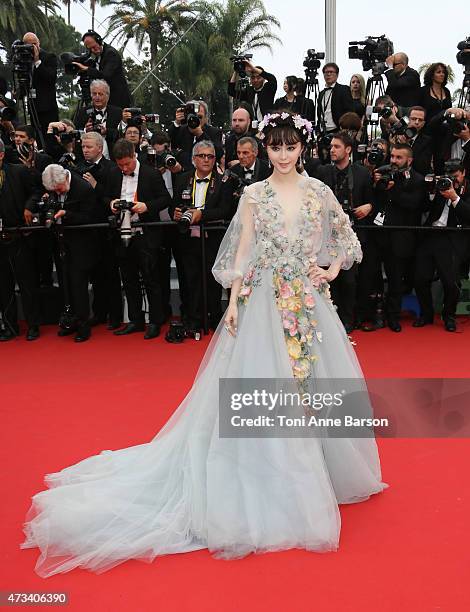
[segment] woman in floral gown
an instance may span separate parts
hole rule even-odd
[[[248,186],[222,242],[213,272],[217,280],[232,291],[225,319],[214,334],[190,392],[156,437],[149,443],[115,451],[107,451],[45,477],[49,488],[34,496],[25,527],[26,539],[22,548],[38,547],[41,553],[35,569],[43,577],[80,567],[100,573],[128,559],[153,560],[155,556],[207,548],[215,557],[229,559],[254,553],[296,548],[317,551],[337,550],[341,531],[338,504],[359,502],[384,489],[375,439],[371,438],[265,437],[222,437],[219,433],[219,379],[290,379],[299,384],[321,378],[363,379],[360,366],[329,297],[328,284],[339,272],[361,258],[360,245],[345,215],[329,188],[319,181],[298,175],[295,166],[311,133],[311,125],[298,116],[285,113],[267,116],[260,126],[274,171],[269,180]]]

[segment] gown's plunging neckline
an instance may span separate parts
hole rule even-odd
[[[288,217],[284,208],[280,202],[277,192],[275,191],[270,182],[266,178],[265,183],[265,189],[270,197],[271,204],[277,207],[278,210],[281,217],[282,225],[284,233],[288,239],[290,241],[293,236],[293,231],[298,225],[299,218],[304,204],[304,193],[307,182],[301,187],[302,195],[300,204],[292,217],[290,225],[287,223]]]

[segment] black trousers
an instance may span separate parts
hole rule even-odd
[[[186,319],[189,327],[198,328],[202,327],[203,321],[203,296],[202,285],[203,279],[201,247],[201,238],[191,237],[189,232],[179,236],[180,249],[183,260],[183,269],[184,283],[188,293],[188,307]],[[206,254],[205,276],[207,285],[207,307],[210,325],[214,329],[218,324],[222,316],[221,300],[222,296],[222,287],[214,278],[212,270],[222,237],[223,233],[215,230],[207,232],[207,237],[205,242]]]
[[[183,315],[187,310],[187,305],[189,300],[188,291],[185,285],[183,268],[184,266],[179,237],[179,232],[177,228],[172,226],[167,226],[163,228],[163,247],[157,262],[162,291],[162,307],[166,318],[171,315],[171,265],[172,257],[174,257],[176,265],[178,280],[180,300],[181,303],[180,310]]]
[[[452,244],[449,236],[432,231],[431,235],[424,236],[417,250],[415,265],[415,288],[421,310],[421,316],[430,322],[434,315],[431,287],[436,271],[443,286],[444,294],[444,300],[442,314],[443,318],[454,317],[460,293],[460,269],[461,261]]]
[[[40,319],[38,293],[39,288],[34,253],[35,242],[32,236],[21,236],[8,243],[0,241],[0,308],[6,323],[14,329],[18,329],[18,320],[15,291],[15,280],[18,285],[20,292],[23,310],[28,326],[39,325]]]
[[[92,306],[94,316],[101,320],[105,320],[109,317],[110,322],[121,322],[123,318],[123,299],[122,294],[118,260],[115,250],[115,245],[112,237],[105,231],[101,230],[97,237],[97,260],[91,271],[91,281],[93,289],[93,302]]]
[[[71,249],[66,247],[65,268],[67,275],[68,288],[72,309],[80,324],[85,324],[90,317],[90,310],[89,293],[88,289],[91,271],[93,263],[91,261],[87,266],[83,259],[83,255],[82,251],[76,248]],[[61,275],[63,280],[64,270],[62,268]]]
[[[143,234],[136,234],[131,240],[129,246],[119,248],[119,265],[128,307],[129,321],[139,324],[145,322],[145,315],[143,307],[141,276],[149,305],[149,323],[161,325],[165,319],[162,304],[162,292],[158,261],[161,249],[148,247]]]
[[[359,320],[367,320],[370,315],[370,295],[375,289],[377,277],[383,262],[387,279],[387,290],[385,306],[387,319],[391,321],[398,321],[400,317],[403,288],[403,279],[409,258],[399,256],[394,254],[391,243],[386,236],[381,237],[371,236],[367,243],[361,267],[358,315]]]
[[[42,134],[46,135],[49,123],[53,122],[57,122],[59,118],[58,113],[58,109],[54,107],[54,109],[46,111],[39,112],[37,113],[40,126]],[[37,142],[41,142],[38,135]]]
[[[349,270],[340,270],[338,276],[334,279],[330,285],[331,297],[333,302],[337,307],[338,315],[344,325],[352,325],[354,321],[356,303],[357,283],[357,279],[358,267],[356,263]]]

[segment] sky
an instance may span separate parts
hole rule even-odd
[[[363,74],[360,60],[348,60],[348,41],[361,40],[368,36],[378,36],[384,34],[393,41],[395,52],[404,51],[410,57],[410,66],[416,69],[423,63],[441,61],[452,66],[456,76],[455,84],[450,86],[451,91],[461,86],[463,78],[463,68],[456,61],[457,43],[470,35],[470,0],[453,0],[451,10],[447,10],[444,2],[436,0],[395,0],[391,3],[374,0],[336,0],[337,15],[336,22],[336,61],[340,68],[339,82],[348,83],[351,75],[358,72]],[[278,95],[283,95],[282,88],[284,76],[292,74],[303,77],[303,61],[308,48],[325,51],[324,18],[324,0],[263,0],[267,11],[279,19],[281,27],[277,33],[283,43],[273,45],[272,53],[266,50],[254,51],[253,62],[268,71],[274,73],[278,80]],[[87,1],[84,5],[77,3],[72,4],[72,24],[82,33],[92,25]],[[98,6],[96,11],[97,23],[95,27],[102,35],[106,30],[106,17],[111,13],[111,9]],[[132,54],[139,55],[135,48],[130,47]],[[320,72],[319,82],[322,89],[323,83]]]

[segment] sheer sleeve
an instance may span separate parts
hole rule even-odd
[[[254,208],[256,201],[254,195],[254,185],[246,188],[241,198],[236,212],[222,240],[212,271],[215,278],[223,287],[229,288],[235,279],[244,277],[255,254],[255,241]]]
[[[317,182],[318,196],[322,206],[322,242],[320,250],[317,255],[317,264],[324,267],[329,266],[336,260],[340,260],[342,269],[350,269],[354,262],[362,261],[362,251],[361,246],[356,234],[351,226],[349,218],[340,205],[330,188],[319,181]]]

